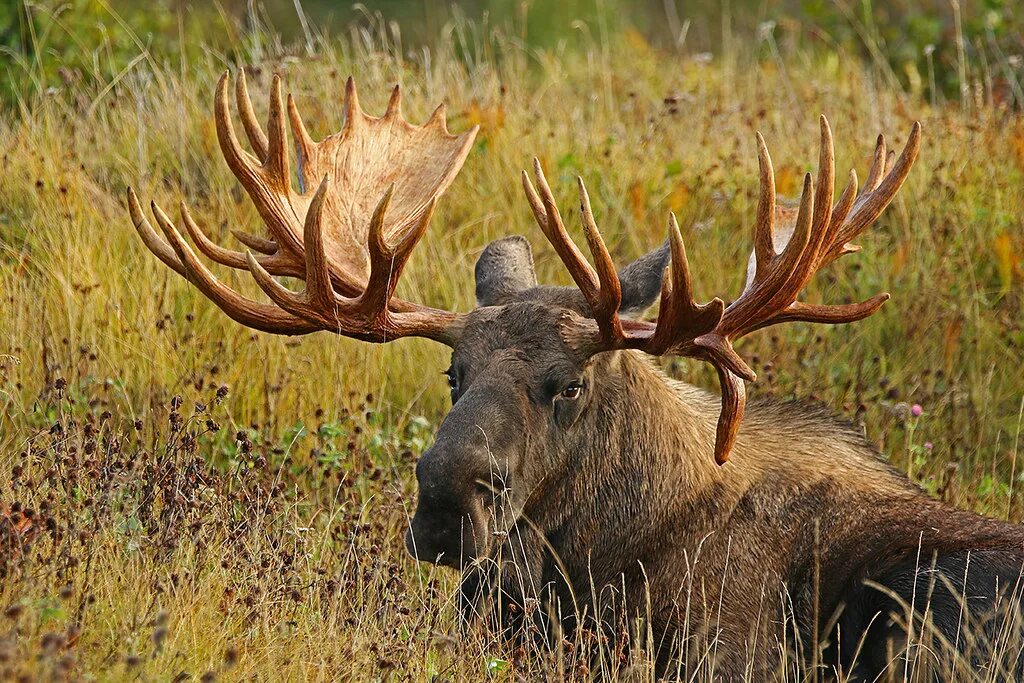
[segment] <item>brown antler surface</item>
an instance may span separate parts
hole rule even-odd
[[[400,88],[394,87],[385,115],[376,119],[361,111],[353,79],[346,81],[343,130],[317,143],[310,137],[289,94],[286,115],[279,77],[273,76],[266,133],[256,118],[243,74],[240,70],[235,91],[238,110],[253,153],[244,150],[236,136],[230,112],[227,72],[219,80],[215,101],[216,128],[221,149],[230,169],[245,189],[267,227],[267,237],[233,231],[247,251],[228,250],[209,239],[182,203],[181,220],[195,245],[207,258],[229,267],[248,270],[274,304],[251,301],[223,284],[206,268],[166,214],[154,203],[151,210],[166,240],[148,222],[133,190],[127,190],[131,218],[144,243],[161,261],[186,278],[235,320],[256,329],[281,334],[304,334],[323,329],[367,341],[382,342],[405,336],[420,336],[451,344],[457,331],[458,315],[395,298],[394,291],[404,266],[429,223],[435,203],[460,170],[475,138],[476,128],[457,136],[447,132],[443,104],[422,127],[410,124],[402,117]],[[307,283],[302,293],[290,292],[274,276],[298,277]],[[293,173],[288,145],[288,127],[295,141],[298,191],[292,188]]]
[[[733,341],[755,330],[783,322],[803,321],[833,324],[856,321],[875,313],[889,296],[881,293],[860,303],[839,305],[810,305],[796,299],[816,272],[842,255],[859,249],[849,243],[867,229],[890,203],[908,175],[920,148],[921,128],[916,122],[901,156],[887,153],[884,139],[880,135],[866,185],[858,195],[854,171],[838,201],[833,206],[834,156],[831,128],[822,115],[817,183],[806,174],[796,219],[776,232],[777,209],[773,166],[762,136],[757,135],[760,178],[760,190],[754,226],[754,249],[750,261],[746,286],[740,296],[727,308],[719,297],[703,305],[695,302],[683,241],[674,216],[669,217],[671,267],[663,282],[657,322],[620,320],[621,286],[614,266],[595,223],[584,181],[578,180],[582,223],[596,272],[569,237],[538,161],[533,164],[539,193],[524,171],[523,186],[538,224],[565,264],[589,304],[596,330],[581,330],[573,341],[591,353],[617,349],[637,349],[653,355],[680,355],[704,359],[717,369],[722,391],[722,409],[718,420],[714,458],[720,465],[727,461],[741,422],[745,405],[745,381],[754,381],[757,376],[733,349]]]

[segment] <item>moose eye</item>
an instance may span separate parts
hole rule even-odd
[[[582,382],[574,382],[566,387],[559,395],[560,398],[571,400],[577,399],[581,395],[583,387]]]
[[[453,369],[449,368],[443,373],[447,379],[448,384],[451,390],[453,391],[457,390],[458,386],[458,380]]]

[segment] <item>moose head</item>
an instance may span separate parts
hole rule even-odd
[[[236,105],[253,153],[244,151],[236,135],[229,106],[229,74],[220,78],[215,99],[216,128],[224,158],[258,210],[269,234],[234,233],[247,251],[229,251],[210,240],[182,203],[180,219],[199,251],[221,265],[248,270],[272,303],[254,302],[222,284],[202,262],[166,214],[154,203],[151,208],[163,238],[152,228],[131,188],[127,197],[132,220],[144,243],[161,261],[188,280],[233,319],[249,327],[276,334],[300,335],[322,330],[379,344],[410,336],[430,338],[453,348],[448,377],[453,404],[432,445],[418,461],[419,503],[406,540],[415,557],[456,566],[487,555],[497,539],[539,502],[574,463],[574,453],[595,445],[596,426],[630,418],[613,412],[606,399],[610,385],[622,384],[615,351],[635,350],[651,356],[685,356],[709,362],[718,372],[722,402],[715,432],[706,442],[706,456],[721,465],[728,461],[745,411],[745,383],[756,375],[732,347],[745,334],[772,325],[798,321],[834,324],[859,320],[877,311],[889,295],[883,293],[852,305],[813,305],[797,299],[816,271],[858,248],[850,243],[874,222],[899,191],[919,151],[920,127],[915,123],[902,154],[888,153],[880,136],[866,183],[859,193],[854,172],[838,200],[833,203],[834,157],[830,124],[821,116],[818,176],[805,175],[798,210],[777,205],[773,166],[761,134],[756,135],[761,182],[745,289],[729,306],[720,297],[699,304],[694,297],[682,236],[674,216],[668,215],[667,243],[617,271],[598,228],[583,179],[578,179],[579,211],[592,265],[570,238],[540,163],[533,160],[533,180],[523,171],[522,183],[533,217],[571,275],[576,287],[542,286],[537,284],[529,243],[519,236],[497,240],[484,250],[476,266],[476,310],[459,314],[396,298],[395,287],[412,252],[428,227],[436,202],[456,176],[473,144],[476,128],[455,136],[447,132],[443,105],[421,126],[411,125],[401,116],[401,92],[396,85],[384,116],[375,119],[361,110],[353,80],[347,81],[343,130],[316,143],[308,134],[290,95],[285,106],[278,76],[273,79],[266,132],[254,115],[243,72],[238,72]],[[296,153],[298,189],[293,187],[287,130],[290,126]],[[302,292],[289,291],[275,276],[299,278],[306,282]],[[660,302],[656,321],[640,317],[656,300]]]

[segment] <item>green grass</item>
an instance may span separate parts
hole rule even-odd
[[[20,554],[4,543],[11,521],[0,523],[0,549],[7,557],[0,598],[0,678],[68,673],[101,680],[171,678],[177,674],[269,679],[466,678],[588,674],[572,659],[525,657],[484,633],[460,637],[451,603],[456,577],[447,570],[418,566],[403,552],[402,537],[415,490],[412,464],[446,409],[446,349],[412,339],[378,347],[319,334],[294,340],[243,330],[145,251],[126,217],[125,186],[171,210],[182,197],[226,244],[231,226],[254,230],[258,219],[220,157],[212,120],[213,85],[226,64],[213,52],[179,70],[144,60],[109,87],[99,85],[45,96],[0,120],[0,480],[0,506],[32,510],[36,524],[55,524]],[[1024,369],[1024,229],[1024,120],[981,95],[964,106],[938,106],[897,88],[846,52],[793,52],[762,61],[741,50],[710,59],[653,48],[633,31],[597,43],[580,36],[565,48],[544,51],[464,24],[451,41],[434,47],[428,60],[400,56],[380,38],[320,44],[315,58],[262,61],[248,81],[262,113],[271,72],[281,72],[316,138],[338,129],[343,79],[354,73],[367,112],[382,112],[391,85],[402,82],[408,119],[421,121],[440,100],[448,102],[453,131],[482,124],[475,150],[443,201],[399,291],[408,298],[462,311],[472,307],[472,263],[488,240],[518,232],[532,240],[542,281],[570,283],[533,223],[516,177],[535,153],[545,165],[561,206],[572,206],[573,175],[583,175],[612,253],[620,263],[661,243],[669,208],[679,213],[699,297],[737,295],[750,247],[757,178],[754,131],[762,130],[775,160],[781,192],[795,195],[798,180],[817,160],[817,114],[826,113],[835,131],[838,177],[854,166],[863,179],[877,132],[901,147],[914,119],[924,125],[924,149],[899,198],[862,242],[864,250],[823,272],[805,295],[810,301],[846,301],[889,290],[894,297],[877,316],[848,327],[820,329],[797,325],[759,333],[740,347],[761,377],[750,394],[818,399],[860,424],[886,457],[937,496],[989,514],[1020,520],[1023,465],[1018,463]],[[695,362],[668,363],[679,378],[713,387],[712,373]],[[224,273],[226,280],[255,295],[246,274]],[[925,410],[920,419],[907,417],[914,402]]]

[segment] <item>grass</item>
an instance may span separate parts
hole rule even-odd
[[[205,58],[174,70],[145,59],[108,86],[64,90],[0,118],[0,482],[0,610],[0,678],[51,676],[103,680],[197,678],[461,680],[591,676],[587,664],[570,655],[526,656],[485,633],[460,635],[453,606],[456,577],[446,570],[417,565],[403,552],[402,535],[414,501],[413,462],[444,413],[446,350],[414,339],[379,347],[330,337],[277,338],[241,329],[145,251],[126,217],[125,186],[171,209],[180,197],[227,243],[229,227],[255,227],[258,218],[219,156],[212,118],[213,85],[226,64],[212,45]],[[593,43],[585,32],[557,50],[528,49],[503,34],[462,23],[425,58],[401,56],[383,34],[319,44],[314,58],[280,56],[251,66],[250,90],[265,94],[271,72],[280,72],[317,138],[338,129],[343,79],[354,73],[367,111],[382,111],[392,83],[403,83],[407,117],[422,121],[439,100],[448,102],[453,130],[482,125],[475,151],[443,201],[400,289],[405,297],[458,310],[471,308],[473,260],[489,240],[515,232],[531,238],[544,282],[570,283],[533,224],[516,178],[533,153],[541,157],[562,206],[573,206],[571,176],[583,175],[614,256],[621,262],[661,243],[668,209],[678,212],[700,296],[737,294],[750,241],[756,186],[755,130],[763,131],[776,164],[780,192],[795,196],[799,179],[816,161],[817,113],[828,114],[836,134],[838,176],[854,166],[863,179],[877,132],[900,147],[914,119],[924,123],[925,147],[900,197],[863,241],[864,251],[819,276],[806,295],[811,301],[842,301],[888,290],[895,296],[877,316],[852,326],[825,330],[798,325],[758,334],[740,348],[762,377],[750,393],[815,398],[860,424],[886,457],[937,497],[1013,521],[1022,519],[1020,437],[1024,391],[1024,230],[1024,119],[980,95],[962,105],[937,105],[901,90],[846,53],[786,52],[763,61],[741,50],[712,57],[654,49],[632,31]],[[667,364],[673,375],[710,387],[715,383],[705,367],[684,361]],[[228,281],[255,294],[247,276],[223,273]]]

